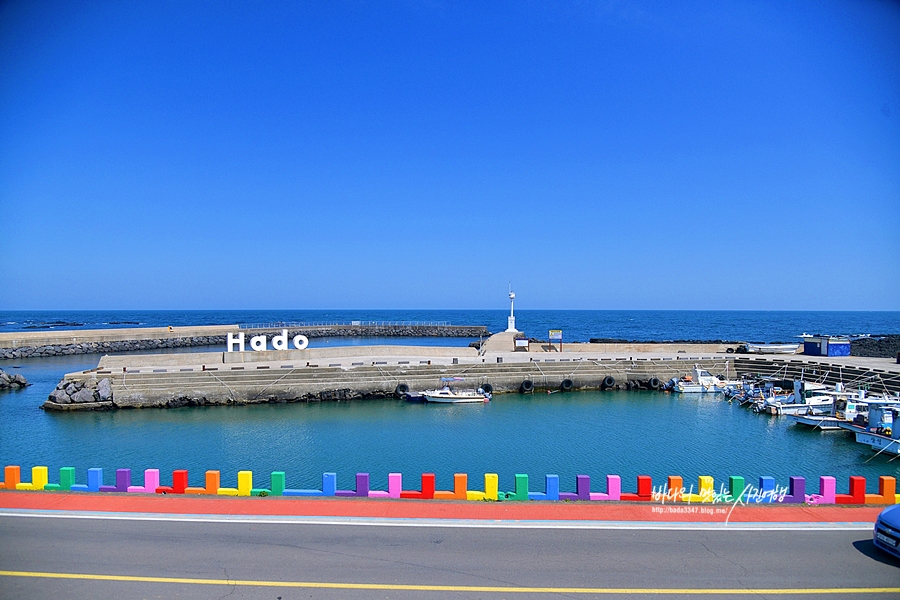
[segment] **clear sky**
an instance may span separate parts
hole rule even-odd
[[[894,1],[558,2],[445,2],[441,0],[381,2],[46,2],[30,0],[0,2],[0,309],[503,308],[509,281],[522,308],[900,310],[900,5]]]

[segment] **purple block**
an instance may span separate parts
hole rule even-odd
[[[116,486],[100,486],[99,491],[104,492],[127,492],[131,479],[131,469],[118,469],[116,472]]]
[[[356,478],[356,490],[338,490],[335,492],[335,496],[344,497],[368,497],[369,493],[369,473],[357,473]]]
[[[806,501],[805,490],[805,478],[801,477],[795,477],[791,476],[789,484],[789,493],[782,498],[781,503],[803,503]]]
[[[584,500],[588,501],[591,499],[590,494],[590,477],[587,475],[576,475],[576,493],[561,492],[559,495],[559,500]]]

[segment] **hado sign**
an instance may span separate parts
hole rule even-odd
[[[244,332],[238,333],[236,337],[230,331],[227,335],[227,352],[232,352],[236,351],[245,352],[245,336]],[[288,331],[283,329],[281,335],[275,335],[272,339],[272,346],[274,350],[288,350]],[[258,335],[250,338],[250,346],[253,351],[263,351],[267,350],[267,339],[265,335]],[[306,349],[308,345],[308,338],[303,335],[295,335],[292,340],[292,346],[298,350]]]

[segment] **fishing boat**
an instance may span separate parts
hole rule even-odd
[[[455,377],[450,378],[441,378],[441,382],[444,384],[441,389],[429,390],[422,392],[426,402],[445,403],[484,403],[490,400],[491,394],[482,388],[474,389],[455,389],[449,384],[454,381],[463,381],[465,378]]]
[[[853,422],[857,415],[865,415],[868,410],[865,389],[857,392],[846,392],[841,389],[837,389],[829,394],[834,397],[834,402],[830,411],[810,407],[806,413],[788,415],[796,424],[823,430],[841,430],[840,422]]]
[[[723,380],[711,374],[706,370],[695,364],[691,375],[676,379],[670,380],[668,387],[673,391],[681,393],[718,393],[739,388],[743,385],[743,382],[738,380]]]
[[[825,384],[796,380],[794,384],[794,392],[784,397],[767,398],[756,412],[765,412],[772,415],[795,415],[807,413],[811,411],[817,411],[821,414],[826,414],[833,408],[834,398]]]
[[[868,416],[865,420],[859,417],[852,423],[840,423],[841,428],[846,429],[854,433],[856,442],[868,446],[879,453],[885,453],[895,455],[900,455],[900,427],[895,427],[895,422],[900,420],[900,407],[896,401],[887,400],[873,401],[868,402],[869,408]]]

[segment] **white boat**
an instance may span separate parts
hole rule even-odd
[[[423,391],[422,394],[427,402],[446,403],[481,403],[488,402],[492,396],[482,388],[477,389],[455,390],[446,382],[463,380],[460,378],[443,378],[440,380],[446,384],[440,389]]]
[[[800,344],[753,344],[749,343],[745,345],[748,353],[770,354],[795,354],[799,350]]]
[[[900,408],[895,400],[886,400],[874,401],[870,400],[868,417],[864,426],[856,423],[840,423],[841,427],[855,433],[855,442],[867,445],[881,453],[900,455],[900,427],[894,427],[895,422],[900,418]]]
[[[797,380],[794,384],[794,392],[785,397],[779,397],[775,399],[766,399],[758,412],[764,412],[774,415],[797,415],[814,411],[825,414],[831,411],[834,403],[834,395],[827,390],[827,385]]]
[[[808,426],[814,429],[829,430],[841,430],[840,422],[853,422],[858,415],[866,413],[868,409],[866,401],[866,390],[860,390],[855,393],[836,390],[829,394],[834,396],[834,403],[830,412],[824,412],[820,409],[811,408],[805,413],[789,415],[798,424]]]
[[[692,375],[678,379],[673,379],[670,383],[672,390],[681,393],[717,393],[729,390],[737,389],[743,385],[743,382],[739,380],[722,380],[717,377],[712,375],[706,370],[696,365],[692,371]]]

